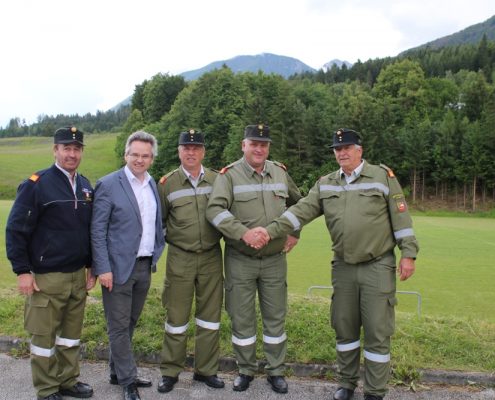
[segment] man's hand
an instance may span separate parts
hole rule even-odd
[[[108,273],[104,273],[98,276],[100,283],[103,287],[106,287],[111,293],[113,286],[113,273],[111,272],[106,272]]]
[[[398,271],[397,271],[400,276],[400,280],[403,281],[407,280],[408,278],[414,274],[415,270],[415,263],[414,259],[410,258],[401,258],[400,263],[399,261]]]
[[[283,251],[287,253],[291,251],[297,244],[299,239],[293,236],[289,235],[288,234],[284,247]]]
[[[92,289],[95,286],[96,282],[96,277],[93,275],[92,270],[91,268],[87,268],[86,285],[86,290],[88,291]]]
[[[257,227],[249,230],[243,235],[242,240],[249,246],[253,248],[258,250],[262,248],[269,242],[270,238],[265,228],[261,227]]]
[[[29,273],[26,273],[18,275],[18,289],[21,294],[26,295],[31,295],[36,291],[40,291],[39,287],[37,285],[33,274]]]

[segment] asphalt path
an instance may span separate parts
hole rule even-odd
[[[333,394],[337,387],[336,383],[318,379],[308,378],[288,378],[289,393],[284,395],[273,392],[264,375],[257,376],[247,391],[239,393],[232,390],[232,385],[235,375],[222,373],[218,375],[225,380],[226,385],[224,389],[212,389],[202,383],[192,380],[192,374],[189,370],[182,373],[173,391],[166,394],[157,393],[156,385],[161,375],[157,365],[139,367],[139,375],[153,380],[153,386],[149,388],[139,388],[142,400],[192,399],[279,400],[298,400],[302,399],[321,400],[331,400]],[[403,387],[392,387],[385,399],[396,400],[449,400],[472,399],[495,400],[495,389],[477,386],[458,386],[435,384],[419,386],[415,392]],[[29,359],[25,358],[20,359],[12,357],[4,353],[0,353],[0,399],[11,400],[31,400],[36,399],[35,392],[32,386]],[[114,400],[123,398],[121,387],[108,384],[108,371],[106,363],[81,361],[81,381],[91,384],[94,390],[93,400]],[[363,400],[362,388],[358,388],[355,393],[354,400]]]

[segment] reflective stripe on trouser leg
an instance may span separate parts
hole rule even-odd
[[[79,340],[82,328],[86,295],[86,272],[83,268],[73,273],[57,273],[37,274],[35,278],[40,290],[26,300],[25,326],[27,331],[31,333],[32,356],[31,361],[33,384],[39,397],[45,397],[57,391],[60,386],[67,387],[74,385],[79,375]],[[58,337],[68,339],[63,343],[70,344],[70,347],[56,344],[56,333],[60,333]],[[54,349],[55,356],[45,357],[40,349],[50,350],[50,355]],[[49,297],[44,293],[50,293]]]
[[[217,374],[219,365],[218,364],[220,353],[219,338],[221,311],[223,300],[223,267],[221,247],[219,245],[209,251],[198,255],[198,273],[196,283],[196,294],[195,298],[196,302],[195,319],[196,323],[195,346],[195,360],[194,371],[202,375],[208,376]]]
[[[221,249],[219,245],[209,251],[198,254],[184,251],[170,244],[167,254],[167,273],[162,298],[162,303],[166,310],[169,329],[165,329],[160,368],[162,375],[171,376],[176,376],[184,369],[186,357],[187,337],[186,329],[179,331],[175,330],[187,325],[190,318],[193,298],[196,298],[196,314],[195,327],[196,333],[195,356],[195,366],[201,374],[215,375],[218,369],[219,346],[218,341],[221,309],[223,298],[223,283]]]
[[[261,276],[258,280],[258,293],[263,324],[263,346],[265,355],[267,362],[265,370],[268,375],[284,375],[287,346],[287,336],[285,330],[285,323],[287,307],[287,265],[285,252],[284,253],[265,258],[262,261]]]
[[[354,390],[357,386],[360,375],[360,344],[359,340],[361,327],[361,321],[359,307],[359,291],[356,283],[357,277],[356,267],[346,264],[341,261],[333,259],[332,264],[332,280],[333,292],[331,304],[331,324],[336,334],[336,351],[339,379],[339,385],[347,389]]]
[[[255,308],[255,299],[257,288],[257,281],[259,274],[260,260],[245,256],[228,246],[226,246],[225,253],[225,306],[231,320],[233,349],[237,362],[240,373],[252,376],[256,373],[258,369],[256,357],[256,332],[257,324]]]
[[[186,253],[173,245],[169,245],[167,254],[166,269],[166,274],[162,296],[162,303],[166,312],[166,320],[161,355],[160,370],[162,375],[176,377],[185,368],[186,355],[188,322],[190,318],[192,303],[194,296],[194,282],[196,274],[195,264]]]
[[[383,397],[387,392],[387,383],[389,378],[391,337],[395,327],[395,312],[394,308],[396,301],[395,293],[396,287],[396,277],[395,256],[392,254],[384,256],[379,260],[369,264],[361,271],[361,299],[362,321],[364,333],[364,365],[365,369],[363,387],[364,393]]]

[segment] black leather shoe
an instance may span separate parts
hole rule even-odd
[[[124,400],[139,400],[141,399],[136,385],[135,383],[131,383],[123,388]]]
[[[56,393],[51,394],[45,397],[37,397],[37,400],[62,400],[62,395],[61,397],[60,393],[56,392]]]
[[[271,384],[272,390],[278,393],[287,393],[288,391],[288,385],[285,380],[286,379],[282,376],[267,376],[267,381]]]
[[[372,395],[365,395],[364,398],[366,400],[383,400],[383,397],[382,396]]]
[[[170,392],[173,388],[178,379],[177,377],[163,376],[162,377],[160,381],[157,386],[157,388],[158,392],[165,393]]]
[[[333,397],[334,400],[348,400],[352,399],[354,392],[354,390],[348,389],[341,387],[339,387],[335,393]]]
[[[193,379],[197,381],[203,382],[208,386],[214,388],[224,388],[225,385],[223,380],[222,380],[216,375],[207,376],[195,373],[194,372]]]
[[[93,390],[91,386],[85,383],[79,382],[78,381],[75,385],[69,388],[62,388],[60,389],[60,393],[62,396],[66,396],[80,398],[88,398],[92,397],[93,393]]]
[[[235,391],[239,391],[239,392],[247,390],[251,381],[254,379],[253,376],[251,376],[240,373],[235,379],[233,385],[233,390]]]
[[[152,385],[152,381],[144,378],[138,377],[137,377],[135,381],[137,387],[151,387]],[[113,385],[117,385],[119,384],[118,381],[117,376],[113,374],[110,375],[109,383]]]

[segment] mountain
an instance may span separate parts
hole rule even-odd
[[[477,44],[485,34],[488,40],[495,41],[495,16],[493,16],[485,21],[468,27],[456,33],[434,40],[422,45],[405,51],[400,55],[406,54],[411,51],[414,51],[423,48],[439,49],[439,48],[464,44]]]
[[[241,55],[227,60],[215,61],[199,69],[185,72],[180,74],[187,80],[193,80],[198,78],[205,73],[216,69],[220,69],[224,65],[228,66],[234,73],[243,72],[251,72],[256,73],[260,70],[267,74],[278,74],[286,78],[297,73],[308,72],[316,72],[315,69],[292,57],[282,56],[269,53],[263,53],[256,55]]]
[[[334,65],[339,68],[342,68],[343,65],[346,65],[347,68],[351,68],[353,64],[347,61],[343,61],[338,59],[334,59],[328,62],[323,65],[322,69],[326,71],[327,70],[331,69],[333,65]]]

